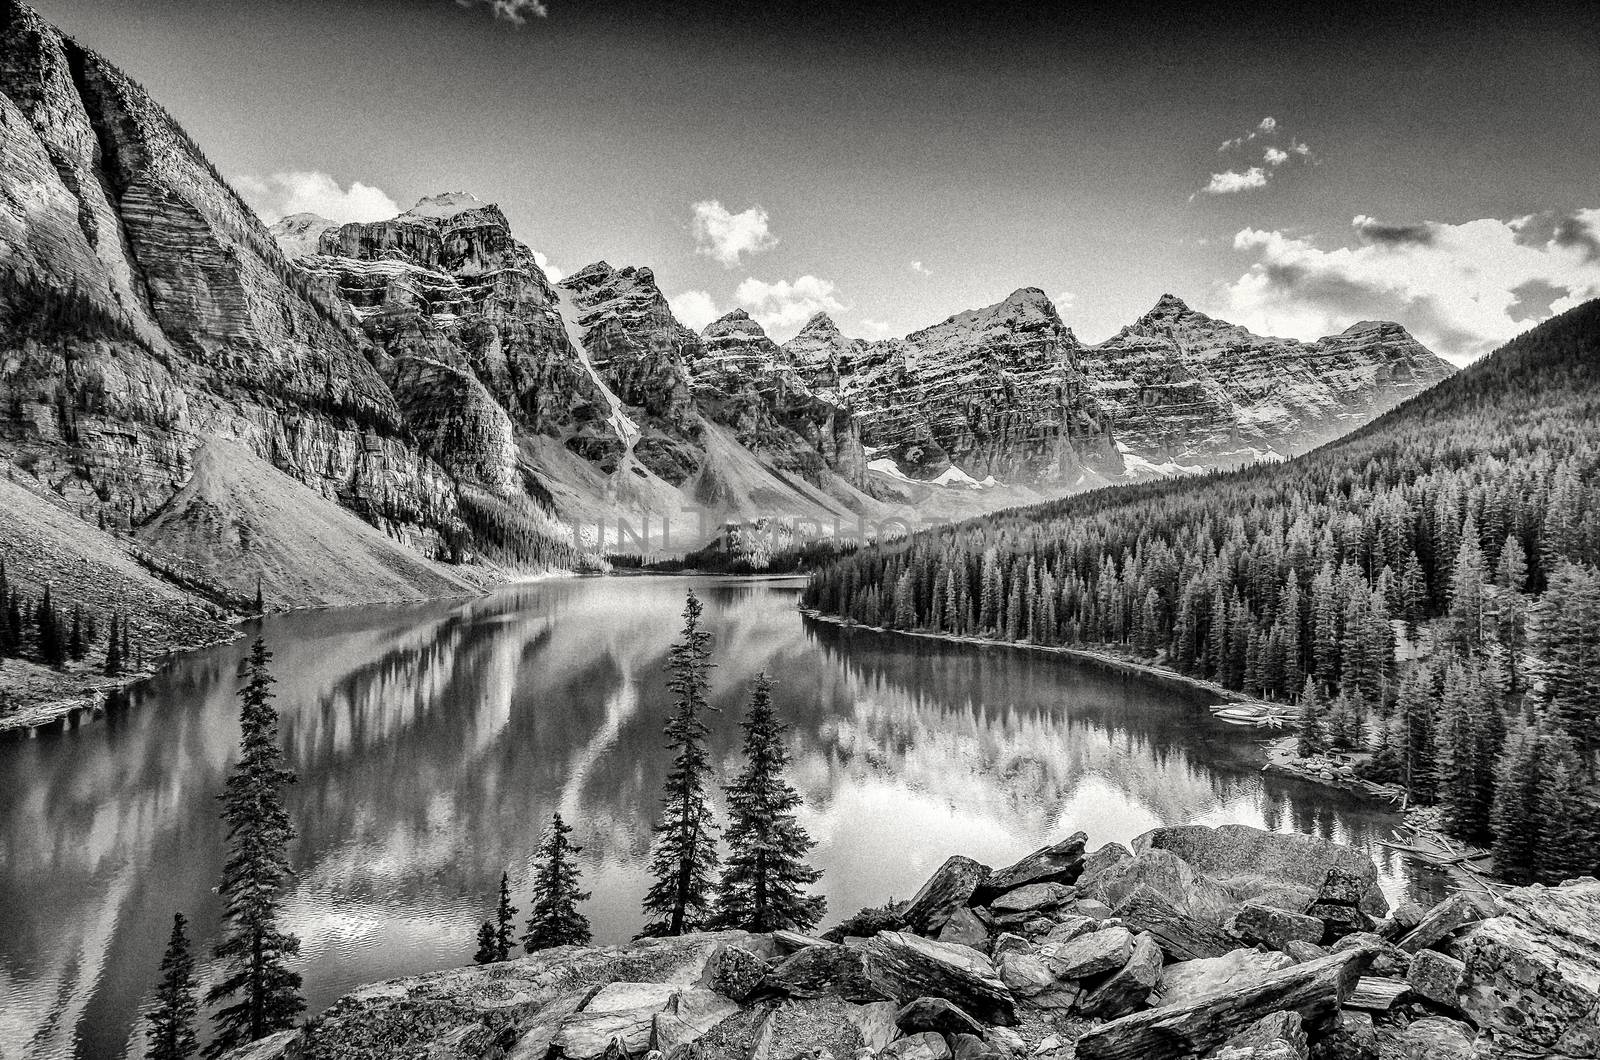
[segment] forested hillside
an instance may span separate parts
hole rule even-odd
[[[1302,754],[1333,748],[1370,749],[1372,779],[1402,783],[1416,800],[1440,802],[1447,827],[1463,837],[1494,841],[1500,869],[1512,878],[1558,880],[1600,868],[1594,783],[1600,761],[1600,437],[1600,300],[1553,318],[1358,432],[1292,462],[1203,479],[1106,490],[971,521],[842,558],[812,578],[805,602],[823,612],[870,624],[1038,643],[1106,646],[1256,695],[1300,703]]]

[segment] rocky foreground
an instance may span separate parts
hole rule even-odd
[[[606,948],[561,948],[515,961],[380,983],[343,998],[305,1028],[276,1036],[237,1056],[252,1060],[393,1057],[595,1060],[657,1052],[663,1060],[790,1060],[797,1057],[902,1060],[1159,1060],[1192,1056],[1228,1060],[1600,1058],[1600,881],[1590,878],[1487,895],[1456,894],[1428,911],[1410,904],[1390,911],[1367,856],[1312,836],[1275,834],[1241,826],[1187,826],[1152,830],[1127,849],[1110,843],[1089,854],[1082,832],[998,870],[952,856],[905,905],[861,912],[818,939],[793,933],[707,933]]]

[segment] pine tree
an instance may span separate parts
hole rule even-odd
[[[147,1046],[145,1054],[146,1060],[188,1060],[198,1049],[195,1025],[198,1012],[193,960],[186,931],[186,919],[180,912],[174,915],[172,934],[160,965],[161,979],[155,991],[155,1007],[145,1015]]]
[[[1497,770],[1495,795],[1491,811],[1490,822],[1495,838],[1492,847],[1498,872],[1511,882],[1526,883],[1532,879],[1537,850],[1540,844],[1539,813],[1541,778],[1541,742],[1537,733],[1527,729],[1516,729],[1509,735]]]
[[[296,779],[283,765],[269,664],[273,656],[259,637],[253,644],[247,666],[247,681],[241,689],[241,754],[221,797],[228,838],[228,855],[218,889],[225,907],[223,934],[213,952],[223,967],[223,977],[207,992],[207,1005],[237,999],[214,1015],[215,1033],[205,1055],[213,1057],[291,1026],[305,1005],[300,995],[301,975],[287,967],[287,961],[299,953],[299,939],[278,926],[279,898],[290,869],[286,850],[295,833],[283,800],[283,787]]]
[[[84,626],[84,618],[81,606],[75,605],[72,612],[72,620],[65,654],[74,661],[82,660],[86,653]]]
[[[491,921],[484,921],[478,930],[477,939],[477,949],[474,956],[474,962],[480,965],[494,963],[501,959],[498,954],[496,925]]]
[[[557,812],[543,838],[538,855],[539,864],[535,871],[533,901],[522,941],[526,952],[566,945],[587,945],[592,937],[589,922],[577,909],[578,903],[588,900],[591,893],[579,889],[581,873],[573,859],[582,849],[571,844],[568,838],[573,830]]]
[[[1563,733],[1551,731],[1539,735],[1540,781],[1536,795],[1535,814],[1537,837],[1531,857],[1531,876],[1539,882],[1553,885],[1581,875],[1593,875],[1600,862],[1595,846],[1594,825],[1596,818],[1593,807],[1587,804],[1581,766],[1572,739]]]
[[[265,614],[265,608],[262,578],[258,575],[255,594],[254,607],[254,612],[257,616],[261,616]]]
[[[722,872],[714,922],[720,927],[760,932],[779,930],[808,931],[825,913],[826,899],[803,891],[822,876],[803,859],[815,844],[794,816],[802,800],[785,776],[790,751],[784,739],[789,727],[778,719],[771,701],[771,683],[764,673],[758,676],[750,704],[743,721],[745,766],[733,783],[724,787],[730,819],[726,835],[730,852]]]
[[[707,790],[711,762],[706,746],[710,657],[710,633],[700,628],[703,606],[691,590],[686,601],[682,639],[668,652],[669,688],[677,699],[664,732],[675,759],[664,786],[661,817],[653,829],[656,837],[651,860],[653,883],[642,905],[647,915],[654,917],[643,929],[640,936],[674,936],[703,928],[709,911],[712,885],[717,866],[716,831]]]
[[[47,583],[44,588],[43,594],[36,610],[35,621],[38,632],[38,646],[40,657],[46,664],[58,667],[65,661],[66,651],[61,632],[59,618],[54,606],[51,586]]]
[[[494,922],[495,926],[494,943],[495,960],[504,961],[509,959],[514,943],[515,917],[518,911],[511,901],[508,872],[502,872]]]
[[[1485,621],[1485,585],[1488,579],[1484,557],[1479,545],[1476,521],[1469,515],[1463,527],[1449,586],[1449,628],[1451,640],[1469,652],[1477,650],[1484,643]]]
[[[119,616],[114,614],[111,619],[104,668],[104,673],[109,676],[120,676],[124,670],[124,662],[121,643],[119,636]]]
[[[1327,745],[1321,714],[1321,698],[1314,678],[1308,675],[1305,679],[1299,707],[1297,752],[1303,759],[1326,753]]]

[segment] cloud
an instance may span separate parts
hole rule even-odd
[[[1244,228],[1234,237],[1234,248],[1255,258],[1245,273],[1224,289],[1229,318],[1260,332],[1306,338],[1337,332],[1362,318],[1396,319],[1433,350],[1461,364],[1472,361],[1536,322],[1600,295],[1600,258],[1584,237],[1600,230],[1600,208],[1558,213],[1549,212],[1510,219],[1483,218],[1455,224],[1429,222],[1390,225],[1363,214],[1352,219],[1353,237],[1340,246],[1325,246],[1315,239],[1279,232]]]
[[[886,322],[869,318],[865,318],[860,321],[861,325],[869,334],[873,338],[884,338],[892,334],[892,326]]]
[[[1253,129],[1237,137],[1224,141],[1218,149],[1219,153],[1224,152],[1238,148],[1263,136],[1273,135],[1276,131],[1278,123],[1275,118],[1268,116],[1262,119]]]
[[[567,275],[563,269],[551,263],[545,254],[534,250],[533,255],[537,266],[544,272],[547,278],[552,284],[560,282]]]
[[[751,277],[740,283],[735,294],[736,299],[768,332],[795,331],[817,312],[837,313],[847,308],[835,297],[835,285],[830,281],[810,275],[804,275],[791,282],[784,280],[770,283]]]
[[[543,0],[454,0],[458,5],[464,8],[479,6],[487,7],[497,19],[517,25],[525,24],[529,16],[541,18],[547,17],[548,9]]]
[[[933,270],[925,265],[921,260],[916,260],[909,263],[909,269],[913,272],[924,277],[933,275]]]
[[[722,315],[717,308],[711,294],[702,290],[688,290],[668,298],[669,307],[676,318],[684,325],[694,330],[698,331]]]
[[[1288,152],[1274,147],[1267,147],[1262,158],[1266,164],[1274,168],[1281,165],[1288,160],[1290,156]]]
[[[1075,305],[1077,298],[1076,293],[1069,291],[1063,291],[1055,297],[1054,302],[1059,314],[1063,315],[1070,311]]]
[[[1212,174],[1209,183],[1202,190],[1205,194],[1216,195],[1232,194],[1265,186],[1268,181],[1267,172],[1260,167],[1252,167],[1243,171],[1226,171]]]
[[[778,239],[769,232],[769,216],[758,204],[736,214],[730,212],[716,200],[705,200],[692,204],[693,216],[692,226],[696,242],[696,252],[715,259],[729,269],[738,265],[742,255],[753,255],[777,245]]]
[[[329,174],[318,171],[285,171],[264,176],[242,175],[233,178],[232,184],[245,201],[265,223],[271,224],[285,216],[300,213],[314,213],[339,223],[383,220],[397,216],[401,209],[390,197],[377,188],[355,180],[345,189]]]

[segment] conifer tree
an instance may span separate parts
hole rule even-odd
[[[1314,678],[1308,675],[1305,679],[1299,706],[1297,752],[1303,759],[1326,753],[1327,743],[1323,727],[1321,698]]]
[[[573,830],[557,812],[543,838],[538,855],[539,863],[535,870],[533,902],[522,941],[526,952],[566,945],[587,945],[592,937],[589,923],[576,906],[590,897],[590,893],[580,890],[581,872],[573,859],[582,849],[573,845],[568,838]]]
[[[241,753],[221,797],[229,851],[218,890],[225,906],[223,933],[213,952],[224,970],[221,978],[205,996],[208,1006],[233,1000],[214,1015],[215,1034],[205,1053],[212,1058],[291,1026],[305,1005],[300,995],[301,975],[286,965],[299,951],[299,939],[278,927],[279,901],[286,877],[291,873],[286,850],[295,833],[284,804],[282,788],[296,779],[282,764],[283,753],[278,744],[278,721],[269,666],[272,655],[259,637],[251,647],[245,684],[241,689]]]
[[[826,898],[805,893],[805,888],[819,880],[822,874],[803,859],[815,844],[794,815],[803,800],[784,775],[790,752],[784,739],[789,727],[778,719],[771,700],[771,683],[764,673],[758,676],[750,704],[742,723],[746,766],[732,783],[723,788],[730,818],[726,836],[730,850],[722,872],[714,920],[717,926],[759,932],[779,930],[807,931],[820,920],[826,909]]]
[[[75,661],[83,659],[86,653],[84,623],[84,618],[81,606],[75,605],[72,612],[72,620],[67,643],[66,656]]]
[[[640,936],[674,936],[699,929],[706,923],[717,864],[716,831],[707,790],[711,765],[706,747],[710,657],[710,633],[700,628],[703,606],[692,590],[687,595],[681,639],[668,653],[669,688],[677,699],[665,730],[669,749],[674,752],[673,765],[665,781],[661,816],[654,828],[655,838],[651,861],[653,883],[642,905],[650,918]]]
[[[515,917],[518,911],[511,901],[508,872],[503,871],[499,889],[495,918],[494,952],[496,961],[509,960],[514,942]]]
[[[111,619],[104,668],[104,673],[109,676],[120,676],[124,670],[124,663],[121,642],[119,638],[119,616],[114,614]]]
[[[1497,870],[1507,879],[1517,883],[1526,883],[1532,879],[1536,855],[1540,842],[1539,816],[1541,777],[1541,742],[1537,733],[1520,727],[1508,735],[1498,769],[1490,820],[1494,835],[1493,850]]]
[[[174,915],[172,934],[160,965],[161,979],[155,991],[155,1007],[145,1014],[147,1046],[145,1060],[188,1060],[197,1052],[196,1022],[198,1011],[193,959],[186,931],[186,919],[180,912]]]
[[[477,936],[477,949],[474,955],[474,962],[480,965],[494,963],[502,958],[498,957],[497,934],[493,921],[484,921],[479,928]]]
[[[1581,766],[1572,739],[1558,730],[1540,733],[1540,778],[1536,808],[1537,840],[1532,857],[1531,874],[1537,881],[1552,885],[1583,875],[1593,875],[1600,866],[1600,855],[1595,844],[1596,807],[1587,799]]]

